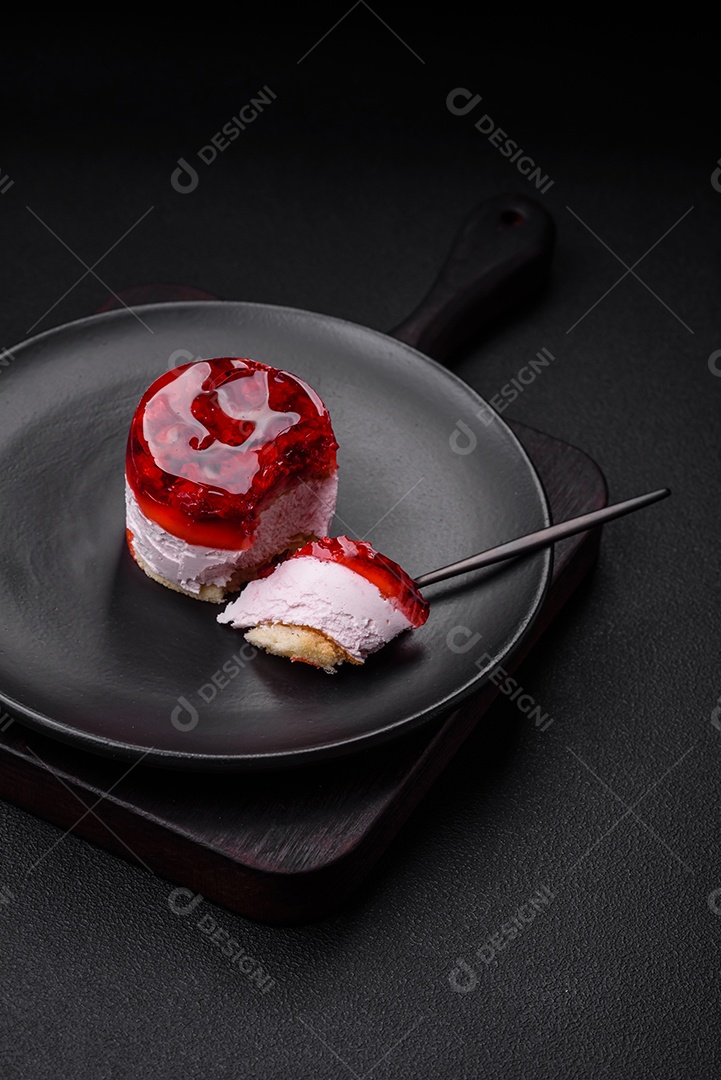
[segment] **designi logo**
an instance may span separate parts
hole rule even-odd
[[[214,162],[220,153],[226,150],[241,134],[277,96],[266,84],[253,98],[239,110],[238,114],[225,123],[221,129],[212,136],[209,142],[198,150],[196,155],[198,159],[208,166]],[[178,193],[187,194],[195,191],[199,183],[199,175],[195,167],[184,156],[177,160],[177,168],[171,173],[171,185]]]
[[[199,719],[199,712],[187,698],[181,696],[177,698],[178,703],[171,712],[171,721],[173,725],[177,730],[185,732],[193,729],[197,726]],[[188,714],[189,719],[185,720],[180,720],[184,713]]]
[[[710,179],[711,184],[715,191],[721,194],[721,158],[717,163],[717,168],[712,173]]]
[[[197,188],[199,181],[199,176],[197,172],[187,161],[184,157],[178,158],[178,167],[173,172],[171,176],[171,184],[176,191],[183,194],[192,192]],[[183,178],[187,175],[187,179]]]

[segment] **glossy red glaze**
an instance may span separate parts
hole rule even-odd
[[[414,581],[397,563],[378,552],[367,541],[356,541],[344,536],[332,538],[328,537],[308,543],[292,555],[291,559],[310,556],[323,560],[332,561],[346,566],[375,584],[384,597],[405,615],[415,628],[422,626],[428,618],[429,606]]]
[[[299,477],[306,480],[330,475],[336,468],[336,443],[327,409],[310,386],[294,375],[246,358],[219,358],[193,362],[176,368],[158,378],[144,394],[132,420],[126,456],[126,477],[143,513],[172,534],[191,544],[217,549],[244,550],[251,546],[261,511]]]

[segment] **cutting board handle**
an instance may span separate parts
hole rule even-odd
[[[523,195],[503,194],[484,201],[465,220],[454,241],[447,259],[431,289],[419,305],[401,324],[391,331],[392,336],[443,362],[468,338],[518,307],[544,283],[548,276],[555,244],[556,227],[553,218],[539,202]]]

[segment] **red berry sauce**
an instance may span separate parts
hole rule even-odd
[[[193,362],[176,368],[158,378],[144,394],[132,420],[126,456],[126,477],[143,513],[167,531],[191,544],[217,549],[244,550],[251,547],[261,511],[300,476],[305,480],[325,477],[335,472],[337,446],[326,407],[312,388],[292,374],[249,359],[219,358]]]
[[[429,612],[429,604],[423,597],[414,581],[398,564],[375,550],[368,542],[352,540],[345,535],[333,538],[327,537],[308,543],[293,554],[290,559],[310,556],[344,565],[376,585],[382,595],[407,617],[410,623],[417,628],[426,622]]]

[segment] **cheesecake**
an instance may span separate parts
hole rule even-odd
[[[359,665],[401,633],[421,627],[427,620],[429,607],[412,578],[395,562],[378,552],[367,542],[340,537],[327,537],[308,543],[274,567],[272,571],[252,582],[218,616],[219,622],[244,631],[249,643],[272,654],[307,663],[332,673],[343,662]]]
[[[317,393],[298,376],[248,358],[200,359],[162,374],[145,392],[132,419],[126,454],[126,538],[133,559],[150,578],[169,588],[201,600],[220,603],[279,560],[327,532],[335,510],[337,491],[337,446],[328,411]]]

